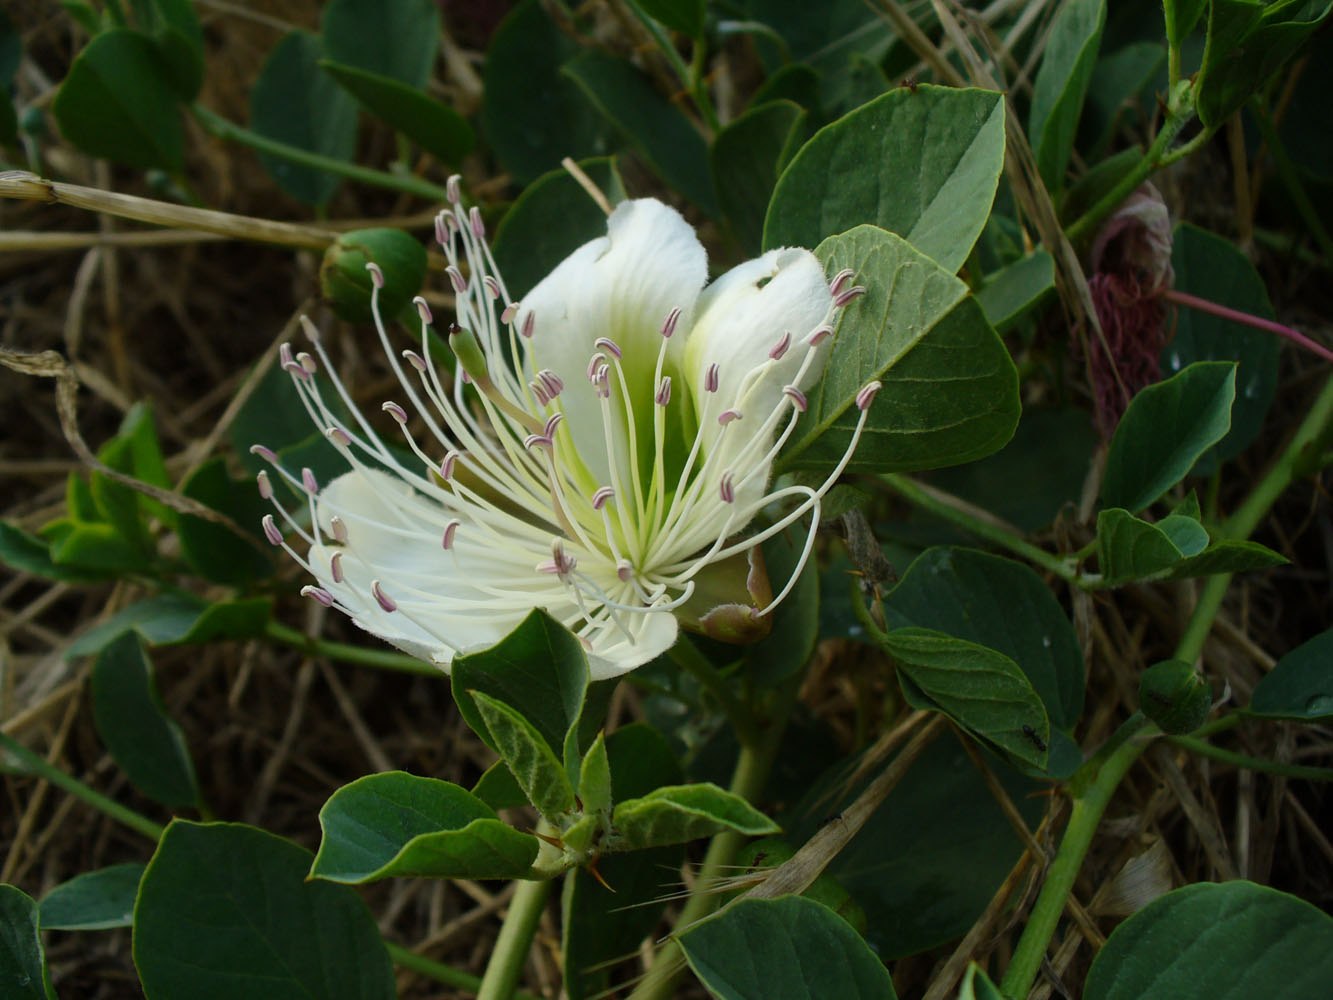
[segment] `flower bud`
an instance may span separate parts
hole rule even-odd
[[[1178,660],[1168,660],[1153,665],[1144,672],[1139,685],[1140,708],[1147,717],[1169,735],[1180,735],[1195,731],[1206,721],[1211,709],[1211,693],[1205,679],[1188,663]]]
[[[320,269],[321,290],[325,299],[340,317],[351,322],[370,322],[372,318],[370,303],[373,280],[366,268],[367,263],[375,263],[383,274],[385,283],[379,294],[381,315],[396,316],[410,303],[421,287],[426,273],[426,251],[416,240],[400,230],[379,228],[354,231],[343,234],[326,250]]]

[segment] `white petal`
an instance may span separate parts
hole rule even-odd
[[[744,416],[724,436],[724,447],[730,452],[740,447],[782,400],[784,385],[795,384],[804,391],[821,376],[831,341],[824,339],[802,378],[796,378],[807,353],[806,341],[811,332],[827,319],[833,301],[822,266],[810,251],[799,249],[779,249],[735,267],[709,286],[699,298],[696,321],[687,343],[685,364],[691,380],[707,447],[718,435],[717,415],[728,409],[738,409]],[[702,388],[708,367],[715,362],[719,367],[719,387],[715,394],[706,394]],[[791,335],[791,344],[780,360],[771,361],[770,352],[786,332]],[[746,376],[758,368],[762,373],[738,396]]]
[[[588,657],[592,681],[598,681],[620,676],[655,659],[673,645],[679,632],[676,618],[668,611],[628,616],[627,624],[634,638],[633,644],[617,632],[608,634],[605,642],[596,642]]]
[[[534,368],[552,370],[563,379],[566,388],[560,397],[568,426],[582,458],[602,486],[606,484],[609,471],[603,443],[601,406],[587,379],[585,369],[599,338],[611,338],[621,350],[632,397],[649,410],[655,389],[651,378],[661,342],[661,325],[674,307],[682,311],[678,330],[688,330],[697,297],[707,277],[707,254],[689,224],[673,209],[651,198],[620,203],[608,218],[608,235],[581,246],[523,298],[516,321],[520,328],[532,314],[535,332],[529,348]],[[679,363],[684,338],[679,332],[668,346],[674,366]]]

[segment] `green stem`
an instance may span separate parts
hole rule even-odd
[[[760,739],[758,728],[752,715],[732,691],[721,674],[686,635],[682,634],[668,651],[668,655],[675,664],[692,676],[716,699],[733,727],[741,744],[756,745]]]
[[[520,880],[512,897],[498,937],[477,992],[477,1000],[508,1000],[516,995],[516,986],[531,947],[532,940],[552,886],[552,880],[529,881]]]
[[[712,133],[716,133],[720,128],[720,122],[709,98],[700,74],[692,73],[658,23],[640,8],[636,0],[625,0],[626,5],[651,36],[662,54],[671,65],[683,88],[688,91]],[[695,61],[701,63],[702,45],[695,39]]]
[[[1257,98],[1252,98],[1249,104],[1254,119],[1274,161],[1278,172],[1305,226],[1315,238],[1327,262],[1333,263],[1333,239],[1324,225],[1319,212],[1313,204],[1271,118],[1265,112]]]
[[[1184,80],[1171,91],[1170,111],[1159,132],[1143,157],[1125,177],[1068,228],[1067,235],[1072,243],[1088,235],[1160,166],[1167,162],[1167,150],[1181,130],[1195,115],[1190,83]],[[1185,147],[1191,151],[1195,146],[1212,134],[1212,130],[1205,130]]]
[[[443,984],[471,993],[477,993],[483,981],[478,977],[417,954],[405,947],[392,943],[386,943],[391,959],[396,966],[416,972]],[[531,994],[516,990],[513,994],[515,1000],[540,1000]]]
[[[674,924],[675,932],[687,928],[712,912],[718,899],[711,888],[730,872],[738,851],[747,838],[733,831],[726,831],[713,836],[696,878],[695,888]],[[732,793],[752,802],[756,800],[767,783],[796,690],[796,685],[788,685],[779,720],[766,731],[760,745],[742,744],[730,786]],[[675,996],[677,983],[685,968],[679,944],[674,939],[667,942],[656,955],[651,968],[630,995],[629,1000],[670,1000]]]
[[[1070,819],[1063,835],[1057,855],[1051,864],[1042,887],[1000,986],[1001,992],[1010,998],[1025,998],[1031,990],[1082,863],[1106,807],[1124,775],[1148,745],[1147,741],[1128,739],[1101,764],[1094,779],[1081,796],[1074,798]]]
[[[388,650],[370,649],[346,643],[311,637],[271,619],[266,626],[264,634],[267,638],[296,648],[309,655],[320,656],[356,664],[394,671],[419,674],[447,680],[447,675],[440,669],[409,655]]]
[[[1333,768],[1324,768],[1282,763],[1254,757],[1221,748],[1191,736],[1168,736],[1169,742],[1197,754],[1243,769],[1268,773],[1290,778],[1324,781],[1333,780]]]
[[[362,166],[315,153],[262,136],[211,111],[196,103],[189,107],[201,126],[209,133],[219,138],[240,143],[258,151],[304,166],[370,185],[415,195],[432,202],[440,202],[447,199],[446,188],[409,174],[390,173]]]
[[[163,835],[164,828],[148,818],[116,802],[51,764],[39,755],[24,747],[7,735],[0,733],[0,747],[20,761],[28,770],[104,813],[111,818],[156,841]]]
[[[889,473],[880,477],[889,487],[913,504],[943,519],[960,526],[980,537],[1025,558],[1067,581],[1076,583],[1079,576],[1068,558],[1050,553],[1027,542],[1013,533],[972,515],[942,500],[935,492],[901,474]]]

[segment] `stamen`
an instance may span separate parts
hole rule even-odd
[[[401,425],[405,425],[408,419],[408,415],[402,406],[392,401],[384,401],[381,406],[382,411],[388,413]]]
[[[319,344],[320,335],[317,328],[307,316],[301,315],[299,318],[302,328],[308,340],[315,344]]]
[[[468,285],[462,274],[460,269],[455,265],[450,264],[445,270],[447,275],[450,279],[456,293],[461,294],[467,293]]]
[[[661,336],[665,339],[669,339],[674,333],[678,324],[681,314],[681,310],[678,306],[671,310],[663,324],[661,330]]]
[[[445,550],[449,550],[453,547],[454,541],[454,537],[461,522],[457,519],[452,519],[446,524],[442,538],[442,545]]]
[[[446,454],[439,467],[439,475],[446,483],[450,480],[453,474],[459,455],[456,451],[451,451]]]
[[[446,197],[451,204],[458,205],[461,200],[461,175],[457,174],[453,174],[447,179],[446,186]]]
[[[382,270],[375,262],[369,262],[364,266],[371,276],[373,285],[375,289],[383,289],[385,280]]]
[[[658,406],[664,407],[669,404],[671,396],[671,387],[672,385],[670,376],[664,376],[661,380],[655,395],[655,401]]]
[[[336,541],[342,544],[347,544],[349,536],[347,528],[345,523],[341,517],[337,515],[333,515],[330,519],[330,530],[332,535]]]
[[[520,332],[525,339],[531,339],[535,331],[535,313],[529,312],[525,317]]]
[[[306,373],[312,375],[317,372],[318,366],[313,357],[307,352],[302,351],[296,355],[296,361]]]
[[[804,393],[796,385],[788,385],[783,388],[783,392],[788,398],[792,400],[795,409],[801,412],[805,412],[808,407],[808,402]]]
[[[555,373],[547,369],[537,372],[537,377],[543,384],[549,397],[553,399],[557,397],[564,388],[564,383]]]
[[[558,412],[551,415],[546,422],[542,430],[543,435],[549,439],[553,440],[555,431],[564,419],[563,413]]]
[[[312,598],[317,601],[326,608],[332,607],[334,603],[333,595],[326,590],[322,588],[311,585],[305,585],[300,591],[300,596]]]
[[[719,485],[719,495],[722,502],[730,504],[735,500],[733,480],[733,475],[729,470],[722,475]]]
[[[623,359],[623,353],[621,349],[615,342],[608,338],[603,337],[597,339],[593,345],[617,360]]]
[[[370,588],[373,596],[381,608],[386,612],[392,613],[397,610],[397,603],[385,593],[379,580],[376,579],[371,582]]]
[[[421,296],[416,296],[412,301],[416,307],[422,323],[429,326],[433,321],[433,314],[425,298]]]
[[[443,210],[436,215],[434,222],[435,237],[436,241],[441,247],[445,247],[449,241],[449,233],[446,223],[446,214]]]
[[[337,447],[341,450],[348,449],[351,443],[351,438],[345,430],[337,427],[328,427],[325,432],[326,437]]]
[[[491,275],[488,274],[483,277],[483,284],[492,300],[498,300],[501,296],[501,290],[498,281]]]
[[[601,511],[605,504],[615,497],[615,492],[610,486],[603,486],[593,493],[591,500],[591,504],[594,510]]]
[[[413,350],[408,349],[402,352],[402,356],[420,373],[427,373],[428,367],[424,359]]]
[[[866,293],[866,287],[857,285],[846,289],[835,296],[833,303],[835,308],[842,308],[856,298]]]
[[[808,345],[812,347],[817,346],[834,333],[833,328],[825,324],[818,327],[811,333],[807,341]]]
[[[595,352],[589,360],[586,370],[587,377],[590,381],[594,380],[596,373],[601,367],[605,366],[606,360],[606,355],[601,352]]]
[[[830,294],[836,297],[845,285],[855,274],[854,269],[846,268],[837,273],[830,284]]]
[[[717,392],[719,385],[720,369],[718,363],[711,363],[706,372],[704,382],[704,387],[707,392],[712,393]]]
[[[882,387],[882,382],[875,380],[868,383],[856,394],[855,401],[855,405],[863,412],[867,410],[878,392]]]
[[[273,498],[274,492],[272,484],[266,470],[260,470],[256,476],[256,481],[260,497],[265,500],[269,500]]]
[[[334,551],[330,557],[330,569],[331,575],[335,583],[340,583],[344,582],[344,573],[342,567],[343,552],[339,551]]]
[[[742,418],[742,414],[738,411],[733,409],[728,409],[718,416],[718,422],[721,426],[725,426],[734,421]]]
[[[479,241],[485,239],[485,228],[481,213],[478,207],[475,205],[469,209],[469,217],[470,227],[473,234]]]
[[[261,521],[263,531],[267,540],[274,546],[281,546],[283,542],[283,537],[281,532],[277,527],[272,514],[265,514]]]
[[[249,449],[250,453],[260,457],[271,464],[276,465],[280,462],[277,455],[272,449],[260,444],[254,444]]]
[[[504,308],[500,315],[500,323],[508,325],[512,322],[518,311],[519,307],[517,303],[512,303]]]
[[[786,353],[791,343],[791,336],[790,331],[785,331],[770,351],[768,356],[773,360],[780,360]]]
[[[313,496],[319,492],[319,487],[318,482],[312,470],[308,467],[303,467],[301,471],[302,481],[305,490],[308,494]]]

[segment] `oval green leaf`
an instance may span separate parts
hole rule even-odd
[[[742,249],[749,254],[757,254],[761,247],[765,214],[780,171],[791,154],[791,148],[804,130],[806,112],[800,105],[788,100],[776,100],[750,109],[723,128],[717,135],[708,151],[709,167],[721,211]]]
[[[445,781],[393,771],[363,777],[337,790],[319,811],[323,838],[310,870],[311,876],[331,881],[357,884],[393,876],[449,878],[518,878],[527,873],[540,848],[537,839],[503,824],[490,807],[466,790]]]
[[[249,543],[228,527],[193,515],[180,514],[177,527],[182,553],[191,569],[200,576],[218,583],[242,585],[269,575],[274,571],[274,564],[264,551],[270,547],[262,539],[260,521],[269,508],[251,483],[233,480],[226,467],[225,459],[219,456],[202,464],[181,486],[182,494],[226,515],[239,526],[251,529]]]
[[[1188,474],[1199,457],[1226,435],[1231,425],[1231,407],[1235,396],[1236,364],[1231,362],[1197,362],[1170,378],[1141,390],[1132,400],[1114,432],[1108,454],[1101,497],[1107,507],[1121,507],[1134,514],[1150,505]]]
[[[619,802],[613,813],[613,834],[603,843],[606,851],[632,851],[644,848],[689,842],[725,830],[730,830],[749,836],[758,836],[780,832],[779,826],[743,799],[711,783],[660,787],[644,796]]]
[[[183,170],[183,136],[175,86],[150,39],[125,28],[107,30],[93,38],[75,59],[51,107],[64,137],[85,153],[142,169],[160,168],[174,174]]]
[[[893,234],[867,224],[825,241],[815,251],[830,276],[847,267],[868,291],[842,311],[824,376],[809,395],[809,405],[778,462],[780,472],[792,469],[831,470],[842,459],[857,422],[856,393],[872,379],[884,383],[872,405],[867,426],[848,469],[875,472],[935,468],[977,459],[998,449],[1012,437],[1020,411],[1017,373],[1008,352],[961,281]]]
[[[1218,884],[1206,883],[1187,886],[1160,897],[1119,925],[1093,960],[1085,987],[1083,1000],[1139,1000],[1146,997],[1169,997],[1173,1000],[1303,1000],[1324,995],[1333,979],[1333,918],[1294,896],[1244,880]]]
[[[312,855],[294,843],[253,827],[229,823],[202,824],[177,820],[168,827],[143,877],[134,914],[133,958],[148,1000],[234,1000],[238,997],[263,997],[267,1000],[394,1000],[396,992],[388,951],[364,902],[352,888],[323,881],[307,881]]]
[[[1251,714],[1269,717],[1311,721],[1333,718],[1333,628],[1314,637],[1280,658],[1273,670],[1262,678],[1256,687],[1247,710]]]
[[[132,632],[122,635],[101,651],[92,669],[91,684],[92,709],[97,730],[117,764],[135,787],[154,800],[170,807],[197,806],[200,793],[192,761],[181,728],[167,712],[157,688],[151,664],[138,635]]]
[[[1003,164],[1005,111],[1003,96],[990,91],[923,86],[893,90],[820,130],[797,154],[778,180],[765,220],[764,247],[815,246],[826,238],[867,222],[898,234],[952,274],[962,266],[988,219]]]
[[[475,137],[467,120],[451,108],[398,80],[362,69],[323,59],[319,65],[360,102],[364,108],[444,163],[456,164],[473,148]]]
[[[125,927],[132,925],[133,910],[139,886],[146,867],[144,863],[130,862],[83,873],[53,888],[42,899],[40,905],[40,923],[43,930],[89,931]]]
[[[0,994],[13,1000],[55,1000],[55,994],[50,984],[48,968],[38,929],[38,906],[32,899],[13,885],[0,884]]]
[[[685,931],[678,938],[689,964],[713,996],[726,1000],[821,1000],[837,996],[841,1000],[892,1000],[896,996],[890,974],[878,957],[845,920],[824,905],[802,897],[789,896],[771,900],[744,900]]]
[[[440,30],[439,6],[432,0],[331,0],[320,15],[324,52],[334,61],[398,80],[413,88],[422,89],[430,78],[439,46]]]
[[[532,725],[514,708],[481,692],[470,690],[470,694],[482,718],[490,738],[526,796],[542,815],[553,821],[562,814],[573,812],[576,803],[574,786],[556,754]]]
[[[349,162],[356,152],[357,104],[319,69],[318,62],[323,52],[319,39],[307,32],[298,30],[288,33],[269,54],[254,85],[250,105],[250,127],[259,135],[306,151]],[[339,187],[340,177],[261,152],[257,156],[268,173],[288,195],[308,204],[325,204]]]
[[[1062,5],[1052,21],[1041,63],[1034,81],[1029,121],[1029,131],[1040,174],[1048,190],[1054,193],[1061,189],[1088,86],[1095,66],[1106,15],[1106,0],[1075,0]]]
[[[262,633],[270,615],[271,604],[267,597],[206,604],[195,598],[168,594],[163,594],[136,603],[79,637],[66,651],[67,659],[101,652],[111,641],[128,632],[135,632],[148,646],[194,643],[223,638],[249,638]]]

